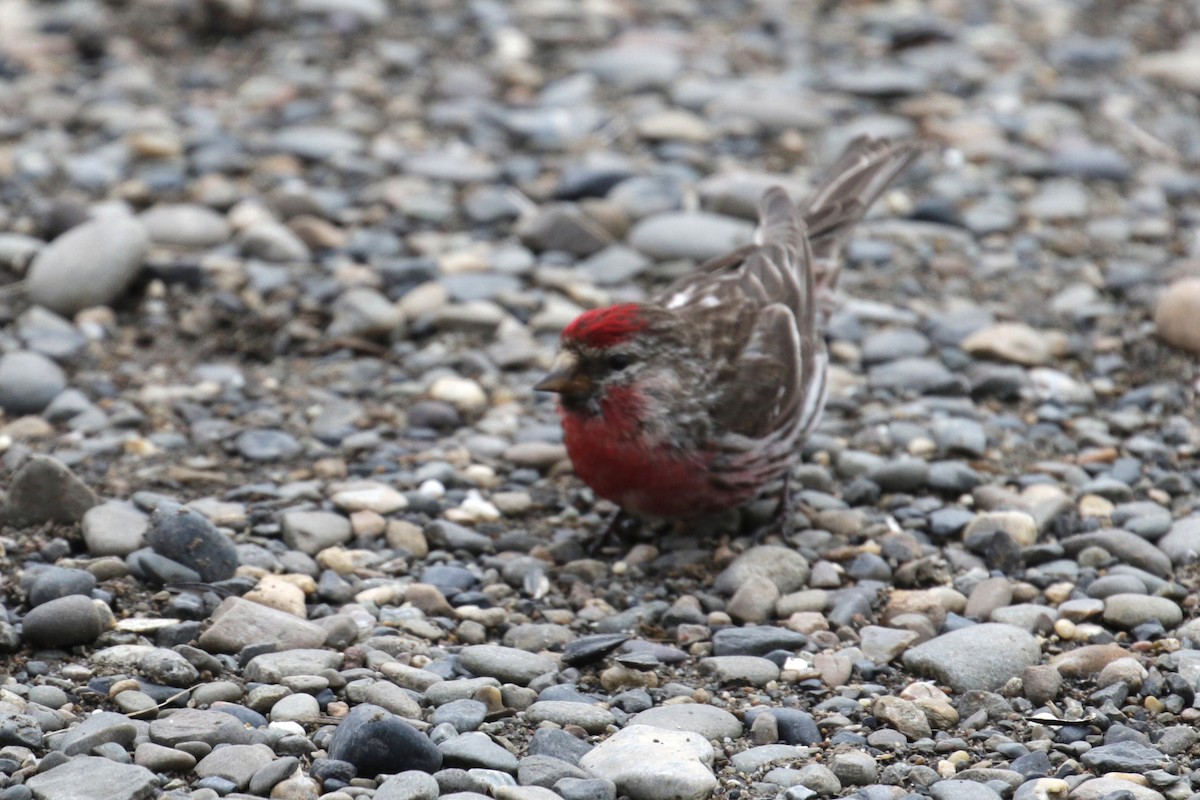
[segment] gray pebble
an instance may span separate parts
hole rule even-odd
[[[904,666],[920,674],[931,675],[958,691],[974,689],[993,689],[1020,674],[1023,669],[1038,662],[1041,652],[1038,643],[1030,633],[1012,626],[988,623],[968,627],[947,633],[909,649],[903,656]]]
[[[156,553],[193,569],[206,581],[218,581],[231,578],[238,566],[238,554],[233,542],[205,517],[192,509],[176,505],[164,503],[157,508],[151,516],[145,538],[147,543]]]
[[[67,377],[58,365],[40,353],[28,351],[16,351],[0,355],[0,408],[12,414],[36,414],[46,408],[67,386]]]
[[[89,797],[104,798],[113,798],[117,800],[141,800],[150,796],[158,788],[158,781],[154,773],[143,767],[129,764],[119,764],[109,759],[95,756],[81,755],[30,777],[25,784],[40,798],[58,798],[79,797],[79,787],[86,785]]]
[[[29,611],[22,620],[24,638],[37,645],[51,647],[64,647],[93,642],[104,629],[104,621],[95,603],[89,596],[71,595],[46,602]]]
[[[556,671],[557,666],[554,660],[547,657],[512,648],[493,645],[479,645],[464,648],[460,655],[462,665],[476,675],[494,677],[501,681],[526,686],[536,677]]]
[[[640,253],[657,260],[686,259],[701,261],[720,255],[749,242],[753,234],[753,226],[742,220],[703,212],[685,213],[670,212],[651,216],[638,222],[629,234],[629,242]]]
[[[1172,629],[1182,621],[1182,609],[1174,602],[1166,598],[1149,596],[1142,594],[1116,594],[1105,598],[1104,622],[1126,629],[1131,629],[1152,620],[1161,623],[1166,629]]]
[[[82,309],[110,304],[122,294],[140,272],[149,242],[145,227],[138,221],[127,216],[112,215],[86,222],[61,235],[41,250],[31,263],[27,279],[27,291],[32,301],[69,318]]]
[[[439,793],[439,787],[435,778],[426,772],[415,770],[408,770],[387,777],[379,786],[374,795],[375,800],[437,800]]]
[[[468,732],[442,742],[438,746],[447,764],[468,767],[479,767],[512,773],[516,773],[518,766],[518,759],[504,748],[492,741],[490,737],[483,733]]]
[[[244,431],[238,435],[235,444],[240,455],[252,461],[275,461],[292,459],[299,455],[303,449],[299,442],[288,432],[275,429],[253,429]]]
[[[720,740],[726,737],[736,739],[742,735],[743,729],[741,722],[729,712],[709,705],[687,703],[683,704],[658,706],[634,715],[629,721],[628,725],[645,725],[672,731],[690,731],[701,735],[708,740]]]

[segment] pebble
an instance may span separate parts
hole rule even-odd
[[[436,779],[427,773],[417,770],[407,770],[388,777],[380,784],[374,796],[375,800],[436,800],[439,794],[439,788]]]
[[[502,771],[510,774],[517,772],[518,762],[516,756],[494,742],[486,734],[478,732],[467,732],[441,742],[438,745],[446,765]]]
[[[39,798],[60,798],[66,800],[85,797],[118,800],[139,800],[150,796],[157,790],[159,782],[154,773],[140,766],[129,764],[121,764],[109,759],[95,756],[78,756],[30,777],[25,785]],[[87,787],[85,795],[80,792],[80,787]]]
[[[1124,629],[1131,629],[1150,621],[1157,621],[1165,628],[1173,628],[1182,621],[1183,613],[1179,606],[1167,598],[1147,596],[1142,594],[1115,594],[1105,598],[1103,621]]]
[[[750,241],[753,234],[753,226],[743,220],[701,212],[682,213],[670,212],[650,216],[636,223],[629,233],[629,241],[633,248],[647,257],[658,260],[683,259],[703,261],[725,253]]]
[[[835,754],[831,760],[830,768],[842,786],[853,785],[866,785],[874,782],[877,774],[877,768],[874,758],[866,752],[850,751]]]
[[[0,355],[0,409],[12,414],[35,414],[44,410],[67,386],[67,377],[58,365],[40,353],[28,351],[16,351]]]
[[[238,553],[233,543],[202,515],[191,509],[163,503],[151,515],[144,540],[156,553],[193,569],[206,581],[221,581],[232,577],[238,565]]]
[[[227,745],[216,748],[196,764],[195,771],[201,779],[214,776],[223,778],[231,782],[239,789],[246,789],[256,772],[270,764],[275,758],[274,752],[266,744],[254,744],[250,745]]]
[[[727,711],[713,706],[696,703],[679,704],[658,706],[638,713],[631,718],[628,724],[649,726],[670,731],[688,731],[702,735],[707,740],[720,740],[726,737],[736,739],[742,735],[743,727],[736,717]]]
[[[211,248],[222,244],[229,240],[232,234],[231,227],[224,216],[202,205],[187,203],[157,205],[141,213],[139,219],[151,241],[157,244],[199,249]]]
[[[219,711],[184,708],[175,710],[168,716],[157,718],[149,724],[149,737],[151,742],[168,747],[176,747],[185,743],[200,742],[213,746],[220,744],[252,744],[253,734],[237,717]]]
[[[1011,678],[1019,675],[1023,669],[1038,662],[1041,654],[1037,641],[1031,634],[1014,626],[992,623],[966,627],[946,633],[907,650],[902,657],[905,667],[919,674],[929,675],[957,691],[977,689],[993,690]]]
[[[1163,341],[1188,353],[1200,354],[1200,332],[1196,331],[1194,321],[1200,310],[1200,278],[1185,278],[1170,284],[1154,309],[1154,325]]]
[[[774,583],[780,594],[786,594],[804,586],[809,577],[809,564],[803,556],[791,549],[772,545],[763,545],[747,550],[717,576],[714,587],[719,593],[730,595],[752,577],[763,577]]]
[[[351,522],[345,517],[335,513],[320,511],[292,511],[282,514],[283,539],[290,547],[312,555],[326,549],[349,541],[352,535]]]
[[[963,530],[962,539],[974,550],[973,544],[984,545],[997,535],[1001,533],[1011,538],[1018,547],[1030,547],[1037,541],[1038,529],[1037,522],[1030,514],[1020,511],[993,511],[975,515]]]
[[[236,436],[235,445],[238,452],[245,458],[252,461],[275,461],[293,459],[302,452],[302,447],[295,437],[286,431],[271,429],[249,429]]]
[[[443,754],[428,738],[409,723],[379,707],[364,703],[357,706],[341,721],[328,747],[329,757],[353,764],[360,774],[369,775],[397,773],[410,770],[432,773],[441,767]]]
[[[765,658],[750,656],[723,656],[701,659],[698,665],[701,673],[712,677],[722,684],[747,684],[760,687],[779,679],[780,669],[775,663]]]
[[[111,304],[120,297],[141,272],[150,241],[145,228],[138,220],[123,215],[110,215],[85,222],[73,228],[52,241],[38,252],[30,266],[26,280],[26,291],[32,301],[66,318],[86,308]]]
[[[524,711],[527,720],[535,725],[544,722],[551,722],[560,726],[575,725],[591,734],[604,733],[609,726],[615,724],[616,720],[612,713],[600,707],[577,702],[542,700],[533,704]]]
[[[1200,560],[1200,516],[1194,516],[1178,520],[1170,524],[1169,531],[1156,542],[1158,548],[1171,559],[1173,564],[1189,564]],[[1130,521],[1125,523],[1127,527],[1134,528]]]
[[[1062,334],[1052,331],[1039,331],[1021,323],[998,323],[970,334],[961,344],[964,350],[973,355],[988,357],[1029,367],[1043,366],[1062,354],[1066,343]]]
[[[63,464],[53,457],[42,455],[32,455],[19,466],[10,481],[6,501],[0,509],[0,518],[15,526],[35,525],[47,522],[76,523],[98,502],[93,492]]]
[[[464,648],[460,654],[461,662],[465,668],[477,675],[497,678],[503,682],[527,686],[536,678],[556,671],[557,665],[553,659],[514,648],[491,645],[478,645]]]
[[[717,779],[712,770],[714,753],[706,738],[696,733],[668,731],[631,722],[580,759],[580,766],[593,775],[613,782],[621,794],[641,800],[701,800],[708,797],[717,784]]]
[[[125,556],[145,546],[145,535],[149,525],[149,517],[130,503],[110,500],[86,510],[82,517],[81,529],[88,551],[96,556]]]
[[[200,634],[199,643],[205,651],[220,653],[237,653],[247,646],[268,643],[285,650],[321,647],[328,637],[324,628],[290,613],[237,597],[228,597],[212,612],[210,625]]]

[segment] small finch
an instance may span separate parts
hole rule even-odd
[[[799,209],[781,187],[770,187],[761,198],[758,241],[705,263],[645,303],[626,303],[584,312],[564,329],[553,370],[533,388],[558,394],[565,446],[578,476],[599,495],[633,516],[677,520],[703,516],[744,505],[770,484],[785,476],[779,515],[786,513],[786,478],[799,453],[799,445],[818,422],[825,402],[827,361],[823,332],[840,272],[839,252],[846,235],[889,184],[926,150],[922,145],[861,138],[855,139],[811,196]]]

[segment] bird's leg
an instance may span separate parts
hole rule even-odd
[[[588,554],[592,556],[598,555],[606,548],[610,546],[620,547],[628,541],[628,537],[637,532],[641,525],[641,521],[636,517],[628,513],[624,509],[619,509],[610,520],[603,533],[591,540],[587,547]]]
[[[752,543],[756,545],[760,544],[771,535],[778,535],[785,540],[791,534],[794,523],[790,493],[791,476],[785,476],[779,495],[779,501],[770,521],[756,529],[752,536]]]

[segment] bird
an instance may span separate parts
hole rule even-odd
[[[864,136],[855,138],[800,207],[780,185],[767,188],[761,198],[755,242],[705,262],[645,302],[617,304],[584,312],[564,328],[551,370],[532,388],[557,394],[565,448],[577,476],[599,496],[619,506],[608,533],[631,520],[687,521],[737,508],[755,499],[765,488],[784,478],[777,519],[788,512],[788,477],[803,442],[820,420],[826,397],[828,358],[823,336],[838,282],[842,243],[871,205],[928,147],[918,141],[898,142]]]

